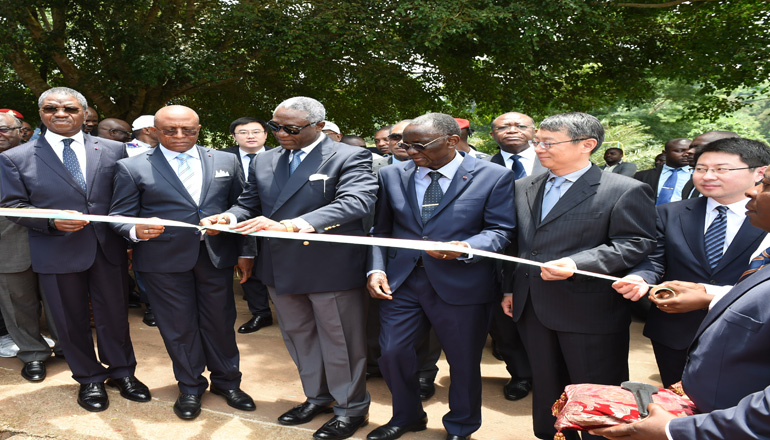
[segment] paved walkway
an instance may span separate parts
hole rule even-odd
[[[145,326],[141,321],[142,313],[139,309],[130,309],[130,319],[132,336],[138,362],[136,375],[151,388],[152,402],[142,403],[130,402],[120,397],[116,390],[108,388],[110,408],[102,413],[90,413],[77,406],[76,397],[78,388],[63,360],[53,358],[47,362],[48,376],[43,383],[30,383],[20,376],[21,363],[16,358],[0,358],[0,440],[53,439],[79,440],[84,439],[190,440],[197,439],[231,440],[236,439],[311,439],[312,435],[329,417],[324,415],[302,427],[283,427],[275,419],[286,410],[304,400],[297,372],[284,346],[277,323],[252,334],[237,336],[241,352],[242,388],[256,400],[257,410],[253,412],[242,412],[227,406],[223,398],[207,393],[203,396],[203,413],[193,421],[182,421],[173,414],[172,407],[178,393],[170,362],[157,329]],[[508,379],[504,366],[491,355],[491,350],[487,347],[482,361],[483,387],[483,426],[472,438],[479,440],[517,440],[532,439],[530,397],[511,403],[502,397],[501,389]],[[429,418],[427,431],[407,434],[403,438],[412,440],[438,440],[446,438],[440,418],[448,411],[447,397],[449,384],[448,367],[443,357],[440,361],[436,395],[424,405]],[[642,323],[634,322],[632,326],[631,354],[631,379],[660,384],[649,341],[641,335]],[[369,425],[358,431],[356,438],[363,439],[370,430],[388,421],[391,415],[390,395],[382,378],[374,378],[367,383],[372,399]],[[244,301],[238,300],[237,327],[250,317]]]

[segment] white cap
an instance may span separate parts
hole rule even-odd
[[[335,123],[328,121],[325,120],[324,123],[325,124],[322,130],[329,130],[335,133],[340,134],[341,134],[341,132],[339,128]]]
[[[145,128],[154,126],[154,115],[142,115],[134,120],[132,126],[132,131],[136,131]]]

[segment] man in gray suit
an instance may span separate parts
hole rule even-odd
[[[623,155],[624,154],[622,149],[615,147],[611,147],[605,150],[604,156],[605,164],[599,168],[605,171],[623,175],[630,177],[633,177],[636,172],[637,168],[636,164],[622,161]]]
[[[370,398],[365,385],[366,352],[365,347],[365,249],[361,246],[295,240],[261,239],[260,253],[257,258],[258,276],[267,286],[275,307],[286,346],[297,366],[307,400],[279,417],[280,424],[293,425],[307,423],[320,413],[334,411],[335,416],[314,433],[314,438],[326,440],[348,438],[367,422]],[[293,97],[278,105],[268,125],[282,148],[268,151],[256,157],[252,163],[247,186],[236,205],[225,213],[204,219],[201,224],[242,222],[235,226],[235,232],[248,233],[262,230],[323,233],[329,231],[343,235],[365,236],[362,220],[373,208],[378,184],[371,170],[372,154],[366,150],[333,141],[322,133],[325,110],[320,102],[308,97]]]
[[[603,142],[604,130],[597,118],[584,113],[567,113],[549,117],[542,122],[533,143],[540,161],[550,172],[517,180],[515,195],[518,232],[518,256],[562,268],[542,268],[526,265],[517,266],[511,285],[504,286],[504,292],[513,292],[502,303],[504,311],[516,321],[530,359],[533,373],[533,420],[535,436],[542,439],[552,439],[555,431],[551,406],[558,399],[566,385],[577,383],[619,384],[628,378],[628,364],[630,309],[622,297],[614,292],[609,281],[573,273],[577,269],[619,276],[643,260],[655,247],[655,223],[653,193],[649,186],[635,180],[604,172],[590,162],[590,155]],[[566,439],[577,439],[577,433],[569,432]]]
[[[51,349],[40,334],[40,294],[37,274],[32,272],[27,228],[16,224],[4,217],[0,217],[0,310],[10,336],[19,348],[16,357],[24,363],[21,374],[25,379],[35,382],[44,380],[46,376],[45,362],[51,355]],[[10,112],[0,114],[0,152],[18,146],[21,140],[21,121]],[[47,301],[43,300],[45,306],[49,329],[55,340],[58,340],[47,306]]]

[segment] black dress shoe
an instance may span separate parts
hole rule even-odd
[[[226,400],[229,406],[244,411],[255,411],[256,406],[253,400],[249,395],[238,388],[227,390],[217,388],[212,384],[210,390],[213,394],[223,396]]]
[[[45,365],[43,361],[30,361],[25,364],[21,371],[21,375],[27,380],[33,382],[39,382],[44,380],[46,376],[46,369]]]
[[[392,440],[400,438],[404,434],[408,432],[416,432],[425,430],[427,427],[427,416],[425,416],[416,422],[403,427],[392,425],[389,423],[379,427],[374,430],[367,435],[367,440]]]
[[[246,334],[255,332],[264,327],[273,325],[273,320],[271,316],[262,316],[254,315],[251,319],[244,324],[238,329],[238,333]]]
[[[504,397],[508,400],[513,401],[519,400],[525,398],[529,393],[532,387],[530,381],[522,379],[516,379],[512,378],[503,388]]]
[[[174,413],[180,418],[184,420],[191,420],[196,418],[201,413],[201,400],[200,395],[180,393],[173,407]]]
[[[80,386],[77,402],[82,408],[92,412],[98,412],[106,410],[109,405],[108,397],[104,387],[104,383],[100,382],[94,382],[96,383],[82,384]]]
[[[422,401],[426,401],[432,397],[435,393],[435,386],[433,381],[426,378],[420,377],[419,379],[420,393],[420,397]]]
[[[312,420],[317,415],[321,413],[328,413],[332,412],[332,405],[330,404],[326,406],[316,405],[306,401],[300,405],[296,406],[279,417],[278,422],[283,425],[297,425],[306,423]]]
[[[446,440],[470,440],[470,436],[461,436],[457,435],[447,434]]]
[[[141,402],[146,402],[151,400],[151,395],[147,386],[140,381],[134,376],[127,376],[122,378],[114,379],[111,378],[107,380],[106,385],[120,389],[120,395],[124,398],[132,401]]]
[[[147,310],[144,312],[144,316],[142,320],[144,324],[148,326],[155,327],[157,326],[156,321],[154,314],[151,310]]]
[[[335,416],[313,434],[313,438],[319,440],[339,440],[349,438],[360,428],[364,426],[368,423],[368,413],[367,415],[355,417]]]

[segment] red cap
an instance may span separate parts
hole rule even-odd
[[[460,129],[469,129],[469,121],[466,119],[458,118],[454,118],[455,120],[459,125]]]
[[[15,110],[4,108],[6,109],[0,109],[0,113],[11,113],[16,117],[23,120],[24,119],[23,115],[19,112]]]

